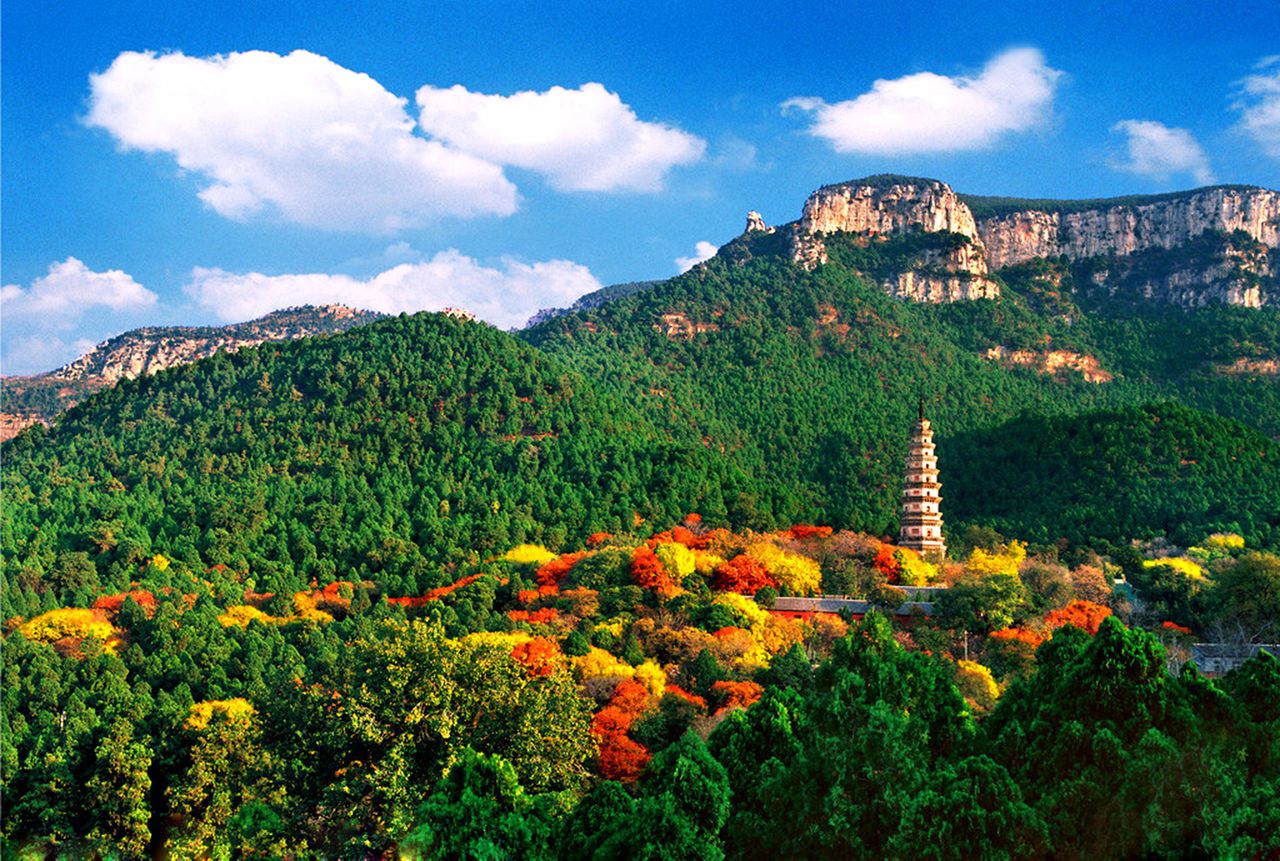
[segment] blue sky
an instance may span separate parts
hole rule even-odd
[[[227,322],[303,301],[339,301],[392,311],[463,304],[503,327],[600,284],[663,277],[738,233],[750,208],[774,224],[795,219],[807,194],[819,185],[883,171],[934,176],[965,192],[1044,197],[1090,197],[1162,191],[1219,181],[1280,187],[1280,16],[1273,2],[1031,3],[660,3],[615,4],[421,3],[43,3],[9,0],[0,9],[3,147],[0,365],[7,374],[48,370],[105,337],[139,324]]]

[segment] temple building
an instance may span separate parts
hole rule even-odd
[[[930,421],[924,417],[923,402],[915,426],[907,459],[902,496],[899,546],[911,549],[931,558],[945,556],[946,547],[942,531],[943,520],[940,510],[941,499],[937,456]]]

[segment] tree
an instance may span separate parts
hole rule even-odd
[[[116,854],[124,858],[140,858],[145,856],[151,836],[149,825],[151,814],[149,799],[151,780],[148,772],[152,759],[152,751],[146,743],[133,740],[133,724],[123,717],[115,720],[96,750],[94,770],[86,785],[86,804],[94,822],[87,836],[88,844],[105,857]]]
[[[473,859],[521,858],[536,861],[554,858],[551,848],[554,821],[550,816],[555,807],[542,797],[536,799],[526,794],[513,767],[499,755],[485,755],[464,747],[456,763],[419,810],[418,824],[400,848],[409,858],[445,861],[467,861]]]

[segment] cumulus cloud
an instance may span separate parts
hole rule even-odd
[[[90,339],[74,339],[69,342],[56,335],[40,334],[6,338],[0,364],[0,372],[5,374],[24,375],[40,373],[66,364],[94,348],[95,342]]]
[[[688,271],[696,265],[713,257],[719,249],[716,245],[704,240],[696,243],[694,255],[676,258],[675,263],[681,273]]]
[[[1163,181],[1175,175],[1190,174],[1197,183],[1208,184],[1214,181],[1214,176],[1203,148],[1187,129],[1168,127],[1159,122],[1150,120],[1124,120],[1114,125],[1111,130],[1126,135],[1126,156],[1122,159],[1113,159],[1110,163],[1114,169],[1150,177]]]
[[[602,286],[586,267],[567,260],[527,263],[505,257],[498,266],[486,266],[456,250],[445,250],[424,261],[397,265],[366,279],[339,274],[288,274],[234,273],[216,269],[196,268],[185,290],[189,296],[227,321],[249,319],[281,307],[303,304],[338,303],[389,313],[463,307],[494,325],[507,328],[522,325],[534,312],[545,307],[563,307]]]
[[[1062,73],[1048,66],[1041,52],[1031,47],[1008,50],[992,58],[977,76],[945,76],[930,72],[874,81],[871,90],[853,99],[829,104],[817,97],[796,97],[783,102],[783,110],[812,114],[810,134],[827,140],[837,152],[890,155],[963,151],[989,148],[1006,134],[1027,131],[1043,125],[1051,117],[1053,100]]]
[[[1241,113],[1238,125],[1269,157],[1280,159],[1280,55],[1263,59],[1255,68],[1255,73],[1240,81],[1238,97],[1232,106]]]
[[[126,311],[152,307],[157,301],[157,295],[139,284],[128,274],[119,270],[95,272],[74,256],[63,261],[51,264],[47,274],[34,280],[28,288],[13,283],[0,287],[0,309],[7,318],[22,317],[40,317],[51,327],[69,328],[88,309],[105,307],[113,311]]]
[[[158,297],[121,270],[93,271],[76,257],[50,264],[47,274],[35,279],[27,286],[7,284],[0,288],[0,314],[3,318],[3,352],[0,358],[0,369],[9,374],[28,374],[44,371],[65,363],[91,348],[95,342],[89,335],[102,336],[156,307]]]
[[[265,211],[299,224],[330,229],[384,232],[415,226],[442,216],[508,215],[516,210],[517,192],[498,164],[416,135],[404,100],[387,91],[375,79],[339,66],[325,57],[299,50],[284,56],[257,50],[198,59],[179,53],[124,52],[104,72],[92,75],[87,125],[108,130],[125,150],[172,154],[180,167],[200,176],[205,184],[198,196],[222,216],[240,220]]]
[[[527,169],[543,174],[554,188],[566,191],[628,191],[649,192],[661,190],[665,175],[672,167],[698,161],[707,149],[704,140],[667,124],[639,120],[633,109],[599,83],[587,83],[575,90],[556,86],[544,92],[525,91],[506,96],[473,92],[461,86],[446,88],[423,86],[416,93],[420,126],[425,132],[455,148],[503,165]]]

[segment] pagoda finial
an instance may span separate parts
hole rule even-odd
[[[918,401],[918,419],[922,421],[925,417],[924,412],[924,398],[922,394]]]

